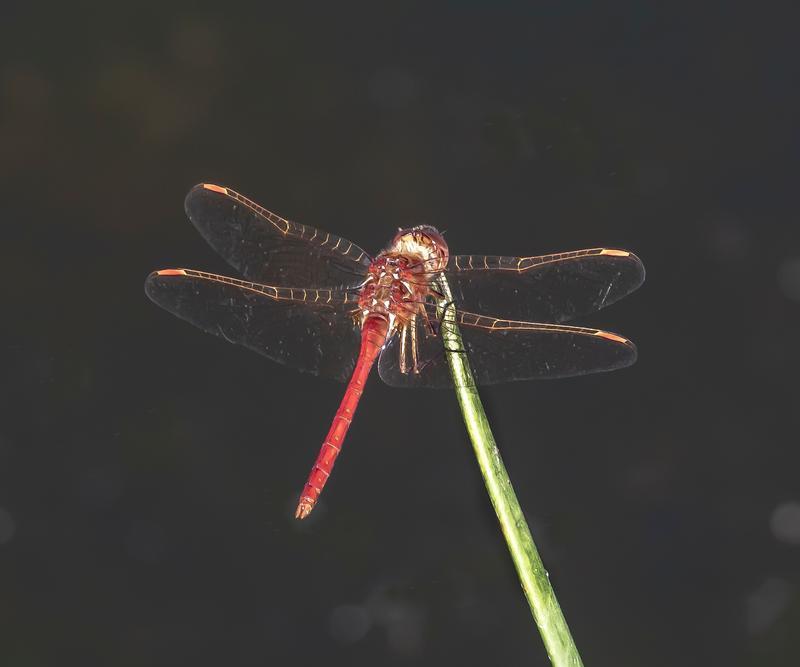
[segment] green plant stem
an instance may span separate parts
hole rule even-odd
[[[451,293],[443,275],[438,282],[445,299],[439,309],[441,324],[441,334],[461,411],[489,494],[528,602],[552,664],[557,667],[583,665],[534,542],[497,447],[478,393],[468,359],[464,349]]]

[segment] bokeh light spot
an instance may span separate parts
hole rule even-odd
[[[794,501],[790,501],[779,504],[773,511],[770,520],[770,526],[774,536],[780,541],[796,545],[800,545],[800,502]]]
[[[16,526],[15,522],[9,511],[0,507],[0,544],[5,544],[11,541],[16,530]]]
[[[780,617],[790,602],[792,595],[791,587],[785,580],[777,578],[769,578],[748,596],[746,606],[746,623],[748,632],[754,635],[761,634],[768,630]]]
[[[357,605],[340,605],[331,612],[328,625],[330,635],[335,640],[343,644],[352,644],[362,639],[370,629],[372,623],[369,615],[364,607]]]
[[[780,288],[785,296],[795,301],[800,301],[800,258],[792,258],[783,261],[779,266],[777,275]]]

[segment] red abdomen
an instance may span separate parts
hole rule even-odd
[[[362,337],[360,353],[353,373],[341,402],[301,495],[296,512],[296,518],[303,519],[312,511],[322,490],[332,471],[335,461],[338,456],[362,394],[364,386],[374,363],[385,341],[388,329],[388,322],[381,316],[370,316],[364,323],[362,330]]]

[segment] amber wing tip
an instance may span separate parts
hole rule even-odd
[[[186,274],[185,269],[165,269],[161,270],[155,271],[155,275],[162,276],[185,276]]]
[[[605,331],[597,330],[594,335],[619,343],[624,344],[629,346],[633,346],[632,341],[613,333]]]
[[[609,256],[628,257],[633,254],[624,250],[603,248],[600,254]]]
[[[227,188],[218,185],[206,183],[202,183],[201,186],[204,189],[219,193],[224,195],[228,194]]]

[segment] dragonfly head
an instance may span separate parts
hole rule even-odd
[[[416,261],[422,261],[425,271],[435,271],[443,269],[447,264],[449,253],[448,247],[441,233],[434,227],[427,225],[421,225],[410,228],[399,229],[392,242],[390,250],[391,252],[408,258],[412,264]]]

